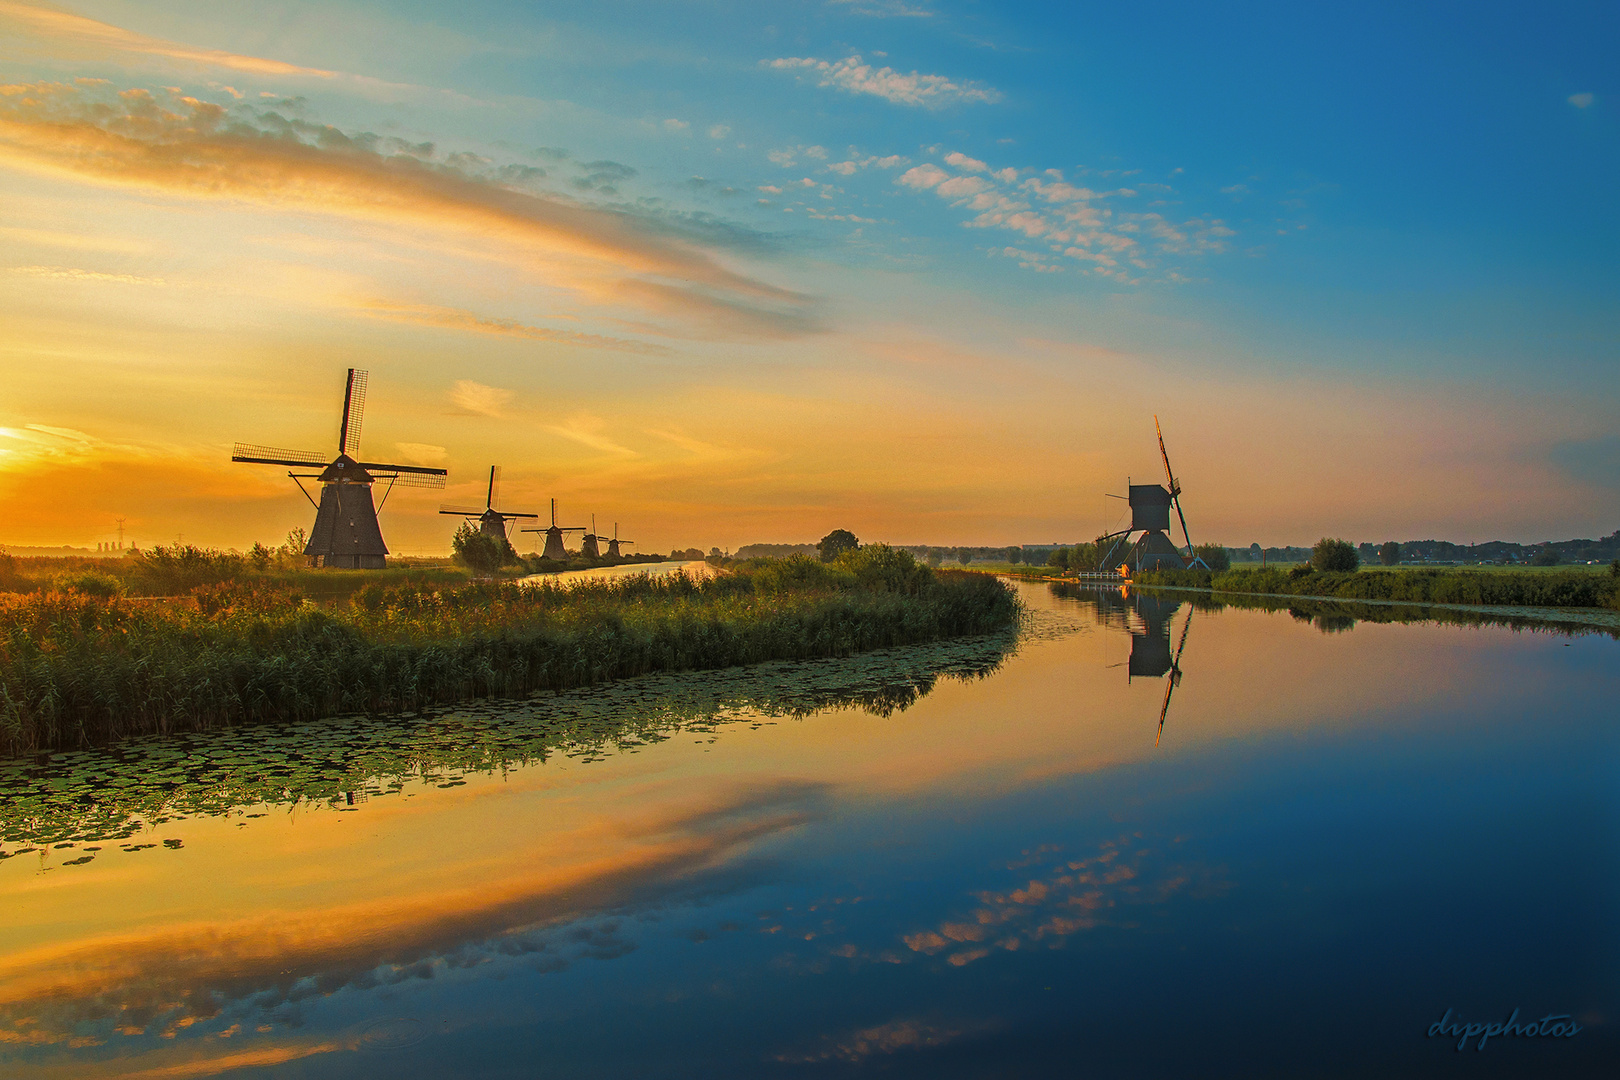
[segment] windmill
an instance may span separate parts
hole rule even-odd
[[[597,535],[594,514],[591,514],[591,528],[582,538],[581,555],[587,558],[596,559],[601,559],[599,540],[605,539]]]
[[[1173,690],[1180,684],[1183,674],[1179,662],[1186,643],[1194,609],[1190,604],[1176,651],[1169,670],[1159,719],[1158,732],[1155,739],[1155,746],[1159,746]]]
[[[477,521],[480,532],[509,543],[510,523],[522,518],[538,518],[538,514],[496,511],[493,506],[498,496],[502,467],[492,464],[486,494],[486,505],[482,509],[474,507],[441,505],[439,514],[457,516]]]
[[[1115,557],[1123,557],[1125,569],[1136,571],[1165,568],[1181,569],[1191,566],[1209,569],[1192,547],[1180,501],[1181,488],[1171,469],[1157,415],[1155,425],[1169,488],[1155,484],[1136,485],[1128,483],[1128,498],[1132,519],[1129,528],[1100,536],[1096,542],[1101,555],[1098,569],[1110,568]],[[1171,541],[1169,512],[1173,506],[1176,511],[1186,542],[1186,554]],[[1142,534],[1132,543],[1129,538],[1137,533]],[[1104,552],[1104,545],[1110,541],[1114,542]]]
[[[568,556],[563,541],[563,533],[572,531],[586,532],[585,527],[561,527],[557,525],[557,501],[553,497],[550,501],[551,513],[551,525],[546,528],[523,528],[519,530],[526,532],[544,533],[546,537],[542,557],[559,561],[566,560]]]
[[[623,558],[620,548],[620,544],[628,544],[634,547],[634,542],[626,540],[620,540],[617,535],[618,529],[618,523],[614,522],[614,536],[608,540],[608,556],[611,558]]]
[[[231,461],[321,470],[316,473],[288,473],[318,512],[304,552],[314,566],[366,569],[384,568],[388,549],[382,538],[377,515],[381,504],[374,504],[372,489],[376,481],[388,481],[382,501],[384,505],[395,484],[404,487],[444,488],[446,473],[444,469],[358,461],[360,434],[369,373],[350,368],[347,376],[337,456],[329,461],[324,454],[239,443],[234,446]],[[305,478],[321,482],[320,502],[316,503],[302,483]]]

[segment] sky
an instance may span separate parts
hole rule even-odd
[[[503,466],[503,508],[536,511],[556,497],[564,524],[612,526],[642,550],[813,541],[836,527],[888,543],[994,545],[1086,540],[1120,524],[1125,483],[1163,480],[1153,419],[1161,421],[1194,541],[1241,545],[1427,538],[1538,542],[1620,529],[1619,79],[1620,9],[1611,4],[1102,5],[869,0],[786,3],[255,3],[0,0],[0,543],[94,545],[124,532],[134,543],[275,544],[314,513],[282,469],[229,462],[234,441],[335,453],[346,368],[371,372],[361,458],[449,468],[447,492],[395,490],[381,516],[394,553],[444,553],[455,523],[438,504],[481,502],[490,464]]]

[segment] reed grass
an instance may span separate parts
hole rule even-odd
[[[1620,608],[1620,575],[1586,570],[1509,572],[1439,569],[1364,570],[1349,572],[1314,572],[1302,567],[1291,570],[1243,568],[1215,574],[1201,570],[1169,570],[1140,573],[1137,584],[1209,588],[1216,592],[1321,597],[1350,600],[1382,600],[1415,603],[1539,607]]]
[[[717,668],[768,660],[842,656],[892,646],[986,632],[1012,623],[1019,605],[1005,585],[979,575],[935,573],[903,553],[872,544],[828,567],[809,560],[771,560],[697,583],[683,576],[580,583],[570,588],[483,581],[450,588],[415,581],[364,584],[347,604],[321,608],[294,586],[252,577],[201,584],[187,595],[196,604],[153,604],[65,589],[0,596],[0,754],[104,744],[140,734],[204,730],[245,723],[310,720],[350,713],[388,714],[485,697],[516,697],[653,672]]]

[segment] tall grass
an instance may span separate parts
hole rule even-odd
[[[768,562],[697,583],[683,576],[582,583],[570,588],[485,581],[447,589],[420,582],[366,584],[347,605],[322,608],[288,585],[251,579],[218,581],[194,587],[195,605],[147,604],[71,590],[0,596],[0,754],[99,744],[139,734],[199,730],[240,723],[307,720],[348,713],[393,713],[488,696],[512,697],[652,672],[713,668],[771,660],[835,656],[993,630],[1016,618],[1017,600],[1002,584],[979,575],[936,574],[904,554],[874,544],[820,571]]]
[[[1365,570],[1352,572],[1315,572],[1304,566],[1290,570],[1245,568],[1214,574],[1201,570],[1161,571],[1139,574],[1138,584],[1210,588],[1217,592],[1325,597],[1355,600],[1382,600],[1432,604],[1600,608],[1620,607],[1620,575],[1584,571],[1486,572],[1452,569]]]

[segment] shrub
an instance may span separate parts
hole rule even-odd
[[[105,600],[124,594],[125,587],[122,581],[107,573],[91,570],[61,575],[55,580],[56,587],[63,590],[72,590]]]
[[[1359,557],[1353,545],[1343,539],[1333,539],[1324,537],[1314,546],[1309,566],[1314,570],[1320,572],[1344,572],[1355,571],[1359,566]]]
[[[1400,562],[1401,551],[1399,543],[1390,541],[1383,544],[1378,550],[1378,557],[1381,564],[1385,566],[1394,566]]]
[[[851,573],[858,588],[876,592],[890,592],[917,596],[936,580],[934,572],[930,568],[919,563],[909,551],[893,548],[886,544],[869,544],[861,548],[844,553],[836,562],[836,566]]]
[[[488,575],[497,572],[501,567],[518,562],[518,557],[506,538],[497,538],[472,527],[471,523],[463,522],[452,538],[452,557],[458,563],[477,573]]]
[[[816,544],[820,559],[824,562],[832,562],[845,552],[858,549],[860,545],[856,536],[850,531],[843,529],[836,529],[825,536]]]
[[[1218,573],[1226,571],[1230,568],[1230,556],[1224,545],[1216,544],[1202,544],[1195,547],[1194,551],[1197,556],[1202,559],[1211,571]]]
[[[1531,560],[1531,565],[1538,566],[1551,566],[1558,565],[1561,560],[1560,553],[1549,545],[1542,548]]]

